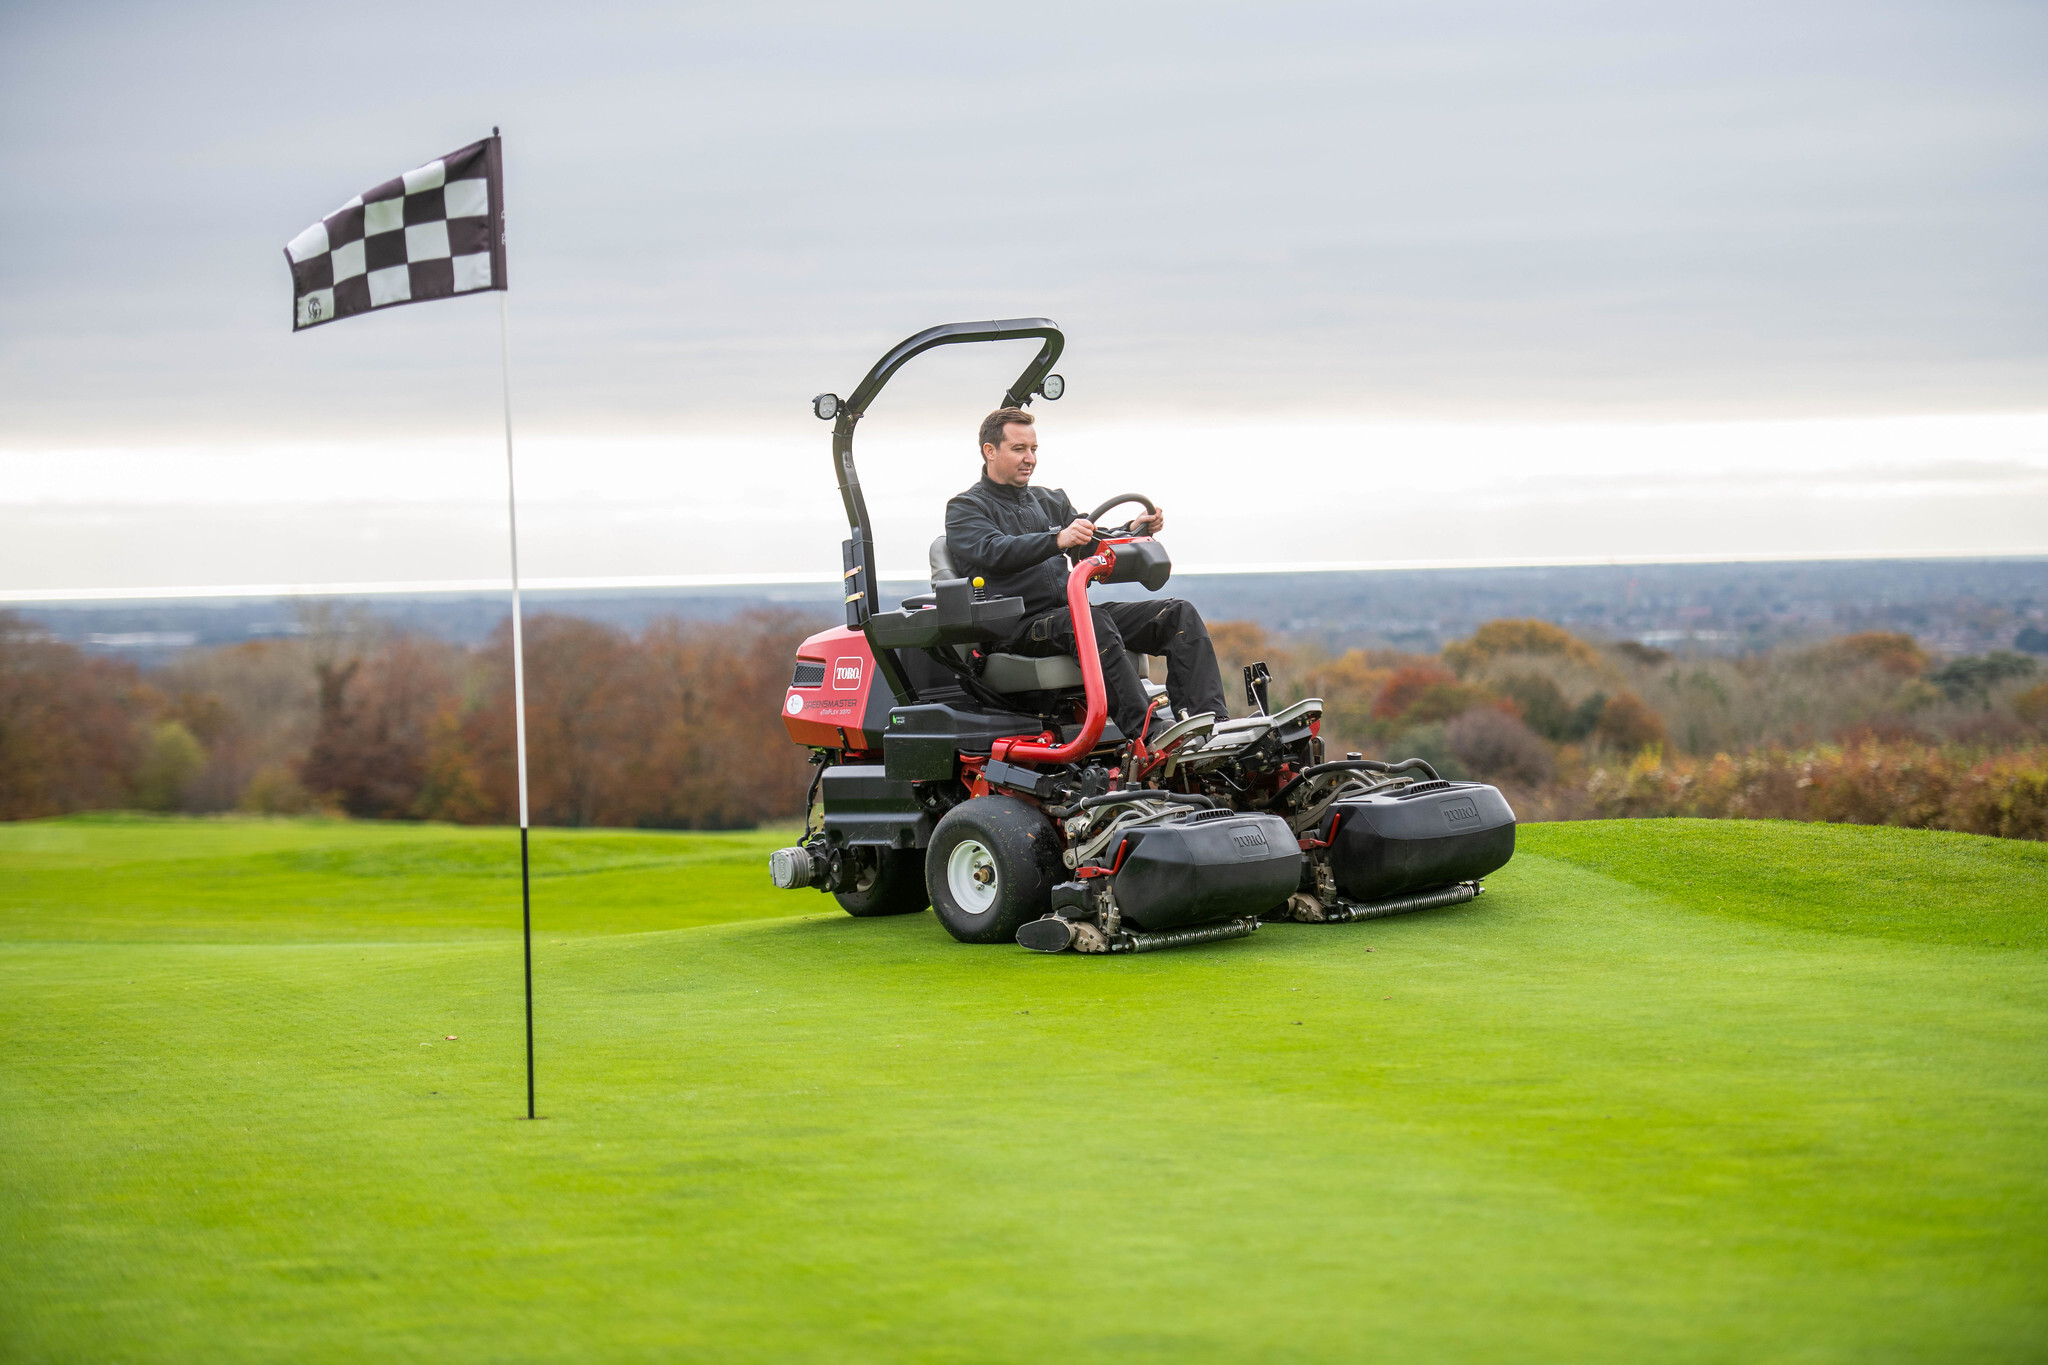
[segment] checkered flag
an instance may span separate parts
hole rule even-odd
[[[492,135],[363,192],[294,238],[285,249],[292,272],[295,300],[293,331],[387,307],[507,287],[500,138]]]

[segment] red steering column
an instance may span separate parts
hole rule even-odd
[[[1115,549],[1106,543],[1094,555],[1077,563],[1071,571],[1065,588],[1076,638],[1076,656],[1083,675],[1086,709],[1081,731],[1073,740],[1059,746],[1026,739],[999,739],[992,747],[992,758],[1009,762],[1070,763],[1095,748],[1109,717],[1106,690],[1087,591],[1091,581],[1107,578],[1115,565]]]

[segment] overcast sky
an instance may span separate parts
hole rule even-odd
[[[530,466],[536,572],[561,577],[835,571],[838,557],[824,429],[804,408],[819,389],[846,391],[886,345],[935,321],[1044,313],[1068,329],[1070,398],[1045,410],[1047,476],[1085,501],[1135,477],[1175,510],[1180,558],[1203,565],[1714,554],[2048,552],[2048,6],[1940,4],[917,6],[12,5],[0,18],[0,589],[492,577],[498,390],[495,300],[414,306],[293,336],[283,242],[357,191],[503,125],[506,138],[516,402]],[[908,371],[863,429],[869,481],[898,512],[886,562],[916,564],[943,497],[971,478],[971,428],[1023,359],[965,351]],[[1276,543],[1245,520],[1315,531]]]

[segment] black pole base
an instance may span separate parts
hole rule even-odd
[[[525,1011],[527,1106],[527,1120],[536,1120],[533,1009],[529,838],[528,827],[522,822],[520,834]]]

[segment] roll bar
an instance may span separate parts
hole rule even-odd
[[[1055,323],[1042,317],[945,324],[926,329],[891,347],[841,405],[834,424],[832,442],[836,477],[852,535],[842,549],[847,628],[863,630],[875,607],[878,579],[871,525],[854,463],[853,438],[856,426],[888,381],[904,364],[924,352],[943,345],[1039,338],[1043,343],[1037,355],[1004,394],[998,407],[1027,407],[1064,348],[1064,336]],[[901,678],[888,677],[899,697],[907,692]],[[895,674],[893,659],[883,664],[885,674]]]

